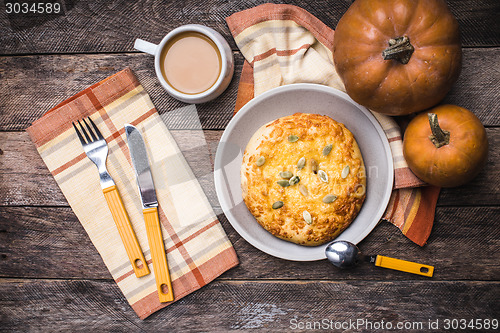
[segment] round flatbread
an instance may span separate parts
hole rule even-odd
[[[261,127],[251,138],[245,150],[241,170],[241,183],[244,202],[256,219],[264,228],[275,236],[288,241],[303,245],[312,246],[320,245],[332,240],[344,230],[354,219],[360,210],[366,195],[366,181],[364,165],[360,150],[352,133],[342,124],[337,122],[329,117],[315,114],[297,113],[291,116],[280,118]]]

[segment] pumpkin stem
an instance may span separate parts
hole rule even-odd
[[[414,52],[414,47],[410,43],[409,37],[405,36],[401,36],[403,37],[399,37],[392,39],[388,41],[389,47],[382,52],[382,55],[385,60],[393,59],[398,61],[403,64],[407,64],[409,61],[413,52]]]
[[[450,136],[450,132],[442,129],[439,125],[437,115],[433,113],[428,113],[429,122],[432,133],[433,134],[429,136],[429,138],[436,148],[439,148],[445,145],[449,145]]]

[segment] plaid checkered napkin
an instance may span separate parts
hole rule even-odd
[[[125,137],[124,124],[130,123],[138,127],[143,134],[148,152],[159,204],[159,215],[175,297],[175,301],[205,285],[227,270],[238,264],[237,256],[200,186],[168,130],[158,114],[147,93],[128,68],[88,88],[52,109],[27,129],[41,156],[98,251],[116,283],[138,316],[142,319],[171,303],[159,303],[140,199]],[[94,164],[86,156],[71,123],[88,115],[92,118],[108,143],[109,149],[107,167],[117,186],[145,257],[152,273],[140,278],[136,277],[101,189],[98,174]]]
[[[270,89],[283,85],[302,82],[323,84],[345,92],[343,83],[335,70],[333,49],[334,31],[308,12],[296,6],[286,5],[265,4],[231,15],[226,20],[237,45],[246,59],[244,64],[239,87],[235,111],[236,112],[252,98]],[[376,113],[373,113],[386,133],[392,151],[395,173],[394,190],[388,207],[383,218],[396,226],[412,241],[422,246],[426,243],[432,228],[436,203],[440,189],[433,186],[427,186],[411,172],[403,156],[401,131],[393,118]]]

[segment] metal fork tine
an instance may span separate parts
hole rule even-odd
[[[77,134],[82,145],[85,145],[86,143],[85,139],[84,139],[74,122],[72,122],[74,128]]]
[[[89,132],[91,137],[92,137],[92,141],[94,141],[98,140],[98,138],[96,134],[94,134],[94,132],[89,124],[86,119],[90,119],[90,117],[82,119],[86,126],[87,131]]]
[[[90,117],[88,118],[94,129],[99,139],[104,139],[101,133],[95,124]]]
[[[85,128],[81,123],[79,119],[78,122],[82,131],[84,135],[87,140],[88,143],[92,142],[92,140],[87,132]]]

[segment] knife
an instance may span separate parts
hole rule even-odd
[[[167,262],[165,248],[159,221],[158,210],[158,203],[155,191],[151,170],[145,145],[143,138],[139,130],[131,124],[125,124],[125,129],[131,158],[137,178],[137,182],[143,206],[143,213],[152,260],[157,289],[160,302],[169,302],[174,300],[174,297]]]

